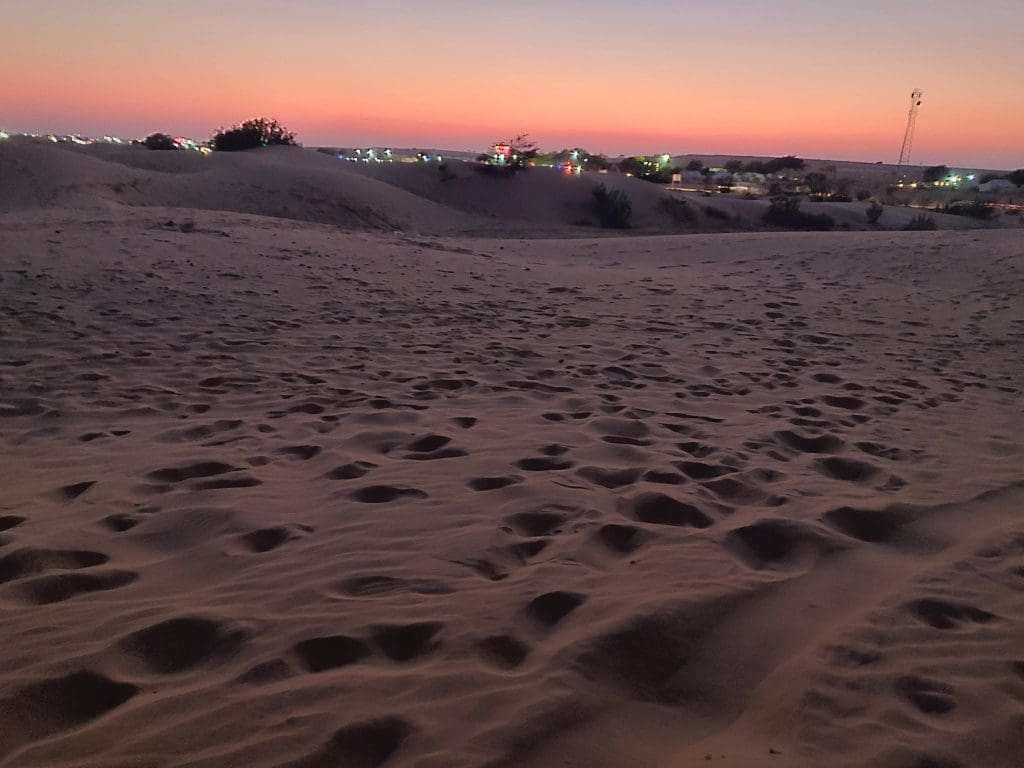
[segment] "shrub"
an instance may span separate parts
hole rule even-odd
[[[702,171],[704,168],[703,161],[696,159],[694,159],[688,162],[685,169],[688,171]]]
[[[923,214],[919,214],[912,219],[903,229],[906,231],[927,231],[936,230],[937,226],[933,218]]]
[[[630,198],[620,190],[608,190],[604,184],[600,184],[593,189],[593,210],[602,228],[625,229],[629,228],[632,212],[632,204]]]
[[[704,206],[703,209],[704,213],[710,218],[720,221],[727,222],[731,220],[730,215],[726,212],[712,206]]]
[[[686,199],[678,197],[664,197],[659,203],[659,208],[664,212],[678,224],[688,224],[695,221],[695,213]]]
[[[981,201],[976,201],[968,203],[960,203],[954,202],[947,205],[940,209],[941,212],[973,218],[985,221],[989,220],[996,214],[996,208]]]
[[[1005,178],[1019,187],[1024,187],[1024,169],[1018,169],[1006,175]]]
[[[221,128],[213,134],[212,143],[214,151],[238,151],[269,146],[297,146],[295,134],[287,130],[275,120],[263,118],[256,118],[233,126],[228,129]]]
[[[834,219],[826,214],[809,214],[801,209],[801,202],[798,197],[790,196],[777,196],[772,199],[768,210],[764,216],[765,222],[776,226],[787,227],[804,230],[814,230],[819,231],[832,229],[835,225]]]
[[[876,202],[872,202],[870,206],[867,207],[866,212],[867,221],[871,225],[877,225],[884,211],[884,206]]]
[[[856,195],[856,199],[861,202],[868,201],[871,197],[872,193],[868,190],[861,189],[857,191]]]
[[[163,133],[153,133],[146,137],[142,142],[145,147],[151,150],[176,150],[177,146],[171,136]]]
[[[743,162],[737,159],[733,159],[725,163],[724,168],[731,173],[735,173],[741,171],[743,168]]]
[[[443,162],[438,164],[437,168],[441,182],[447,182],[456,178],[456,175],[451,170],[447,162]]]

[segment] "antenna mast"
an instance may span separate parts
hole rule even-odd
[[[911,104],[908,116],[907,124],[899,159],[898,168],[910,163],[911,153],[919,108],[922,102],[923,91],[919,89],[915,89],[911,95]]]

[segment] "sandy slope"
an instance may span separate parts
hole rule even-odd
[[[363,233],[224,212],[113,209],[106,213],[37,212],[0,216],[0,471],[5,485],[0,505],[0,766],[546,767],[681,766],[1016,766],[1024,749],[1024,456],[1022,395],[1024,250],[1016,232],[773,234],[583,240],[446,239]],[[165,224],[193,217],[194,233]]]
[[[0,604],[5,663],[0,670],[0,766],[694,766],[1017,766],[1024,747],[1024,448],[1021,398],[1024,254],[1015,232],[775,234],[585,241],[438,240],[364,233],[226,213],[112,210],[109,214],[37,213],[0,216],[0,435]],[[196,232],[165,225],[193,216]]]
[[[512,177],[481,174],[478,166],[453,161],[444,180],[434,164],[356,164],[310,150],[275,148],[242,153],[215,153],[207,157],[191,152],[153,152],[137,146],[94,145],[83,147],[17,139],[0,143],[0,213],[63,208],[114,210],[124,207],[174,207],[244,213],[378,231],[428,234],[545,237],[602,235],[592,211],[593,188],[600,183],[627,193],[632,203],[634,232],[657,233],[764,230],[762,218],[770,202],[730,196],[703,197],[697,194],[668,192],[663,187],[616,174],[570,177],[551,169],[537,169]],[[807,211],[829,213],[840,228],[868,229],[864,203],[807,203]],[[959,216],[929,213],[939,228],[956,230],[1020,225],[1009,218],[990,224]],[[920,210],[889,206],[881,219],[884,228],[901,229]],[[687,201],[688,216],[676,210],[681,200]]]

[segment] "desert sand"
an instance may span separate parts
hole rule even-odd
[[[374,177],[329,169],[310,153],[285,172],[274,153],[215,159],[170,155],[182,169],[140,167],[170,161],[141,151],[125,163],[51,147],[7,147],[0,156],[0,641],[0,765],[5,767],[604,768],[758,767],[1012,768],[1024,753],[1024,241],[1018,230],[583,236],[577,231],[497,233],[490,215]]]

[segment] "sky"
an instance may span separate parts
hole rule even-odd
[[[844,0],[521,0],[501,3],[484,0],[160,0],[0,0],[0,129],[136,137],[159,131],[205,139],[215,128],[258,115],[277,117],[307,146],[386,146],[480,150],[499,139],[526,132],[544,149],[582,146],[593,152],[756,155],[798,154],[803,157],[896,162],[914,87],[924,90],[912,160],[916,163],[1004,169],[1024,166],[1024,0]]]

